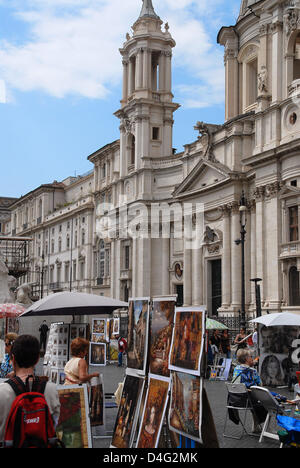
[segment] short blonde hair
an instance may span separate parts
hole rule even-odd
[[[245,364],[247,360],[251,355],[249,351],[250,350],[244,349],[239,349],[237,353],[237,359],[240,364]]]

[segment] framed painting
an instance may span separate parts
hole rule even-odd
[[[104,336],[105,338],[106,330],[106,319],[99,319],[93,318],[92,330],[92,334],[99,334]]]
[[[117,362],[118,360],[118,341],[116,340],[111,340],[108,346],[109,350],[109,361],[113,362]]]
[[[90,394],[89,393],[90,416],[90,423],[92,427],[100,426],[104,426],[105,416],[105,397],[103,380],[103,376],[101,374],[98,379],[97,377],[91,379]]]
[[[205,317],[206,313],[204,308],[191,307],[189,308],[176,308],[170,356],[169,357],[169,369],[181,372],[186,372],[193,375],[200,375],[201,360],[203,353],[205,329]]]
[[[90,365],[95,366],[105,366],[106,364],[106,343],[90,343],[90,351],[89,355],[90,359]]]
[[[80,386],[76,385],[70,386],[58,386],[58,390],[61,407],[59,422],[56,429],[57,435],[64,443],[67,448],[92,448],[92,443],[91,430],[89,416],[89,404],[87,386],[85,385]]]
[[[142,421],[139,431],[137,442],[137,448],[145,448],[143,449],[157,448],[159,442],[161,430],[168,401],[169,388],[170,382],[168,378],[154,376],[149,373],[148,389],[143,412]]]
[[[112,335],[119,335],[120,331],[120,319],[118,318],[114,318],[113,321],[113,328]]]
[[[170,377],[170,371],[168,367],[169,363],[169,355],[171,346],[176,300],[175,297],[173,298],[163,298],[153,299],[153,307],[151,313],[151,333],[150,354],[149,358],[150,364],[150,373],[167,377]]]
[[[144,386],[144,378],[142,377],[130,375],[126,375],[123,388],[121,399],[115,424],[113,434],[111,445],[114,448],[127,449],[132,447],[136,429],[137,421],[140,409]]]
[[[143,298],[139,299],[129,299],[128,324],[128,331],[127,364],[128,368],[136,370],[137,373],[144,375],[146,370],[148,346],[149,326],[149,310],[150,298]]]
[[[171,387],[171,400],[168,418],[170,431],[171,430],[191,439],[202,443],[202,436],[201,432],[202,420],[202,385],[203,381],[200,377],[184,373],[172,372]]]

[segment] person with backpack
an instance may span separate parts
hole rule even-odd
[[[35,377],[34,368],[39,360],[40,347],[39,342],[35,337],[28,335],[21,335],[13,344],[11,351],[11,355],[15,376],[11,379],[0,385],[0,446],[8,448],[50,448],[57,443],[55,428],[58,422],[60,413],[60,404],[58,392],[55,384],[49,383],[43,378]]]

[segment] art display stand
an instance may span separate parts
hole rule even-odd
[[[170,444],[175,448],[171,433],[176,433],[188,444],[202,443],[202,405],[204,366],[204,354],[206,311],[204,307],[176,308],[176,297],[161,297],[152,299],[148,298],[129,299],[128,347],[127,352],[128,366],[125,377],[122,397],[112,439],[111,447],[124,449],[133,447],[140,448],[170,448]]]
[[[64,368],[70,358],[71,352],[70,348],[72,340],[78,337],[87,339],[88,329],[88,324],[75,324],[77,323],[66,324],[62,322],[51,323],[43,365],[43,374],[48,377],[48,380],[58,385],[63,384],[65,379]]]

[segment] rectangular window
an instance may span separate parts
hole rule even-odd
[[[128,246],[125,246],[124,259],[125,260],[124,263],[124,269],[127,270],[130,268],[130,246],[126,245]]]
[[[298,241],[299,239],[299,232],[298,213],[298,206],[294,206],[294,207],[289,208],[289,241],[291,242]]]
[[[159,140],[159,128],[157,127],[153,127],[152,132],[152,139],[155,140]]]

